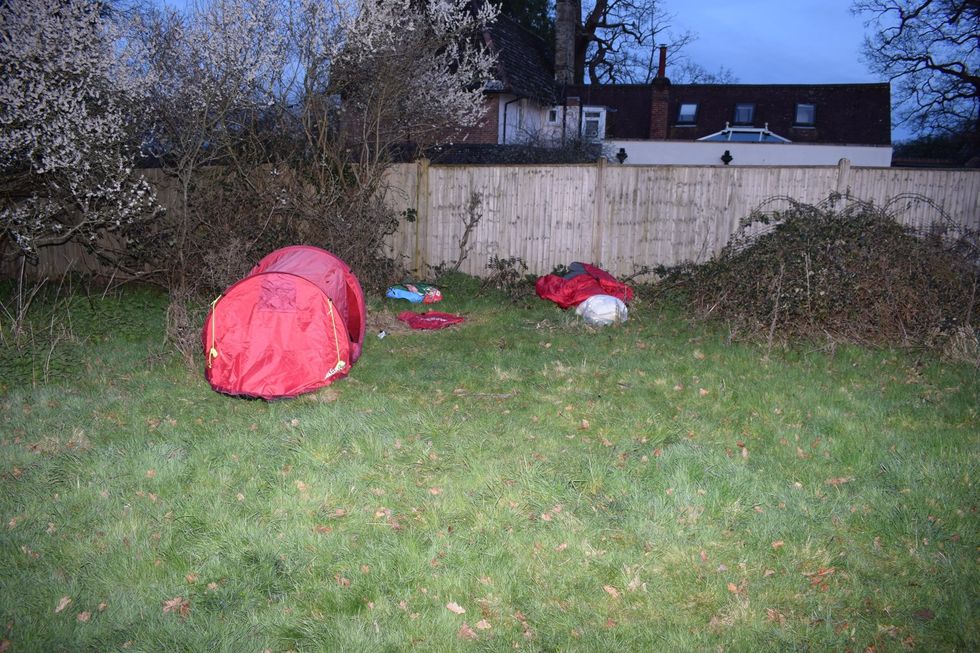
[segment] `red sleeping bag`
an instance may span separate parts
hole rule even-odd
[[[536,282],[535,289],[540,298],[552,301],[564,309],[575,306],[594,295],[610,295],[628,303],[633,297],[633,292],[631,288],[600,268],[587,264],[581,264],[586,273],[568,279],[552,274],[540,277]]]

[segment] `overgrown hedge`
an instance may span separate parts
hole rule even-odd
[[[888,209],[834,195],[819,206],[778,198],[788,209],[756,212],[747,218],[718,257],[704,265],[685,265],[661,272],[664,276],[661,287],[680,288],[699,317],[726,320],[737,337],[784,340],[823,338],[860,343],[935,347],[946,346],[951,338],[971,337],[976,343],[975,327],[980,324],[977,298],[978,266],[977,233],[959,227],[946,219],[920,234],[898,223]]]

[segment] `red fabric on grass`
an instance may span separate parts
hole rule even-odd
[[[331,306],[318,285],[300,276],[283,272],[266,272],[252,275],[230,287],[215,305],[204,326],[203,341],[206,356],[210,364],[205,370],[206,378],[215,390],[224,394],[271,399],[291,397],[317,389],[349,373],[351,364],[351,341],[339,310]],[[346,364],[333,375],[326,376],[327,370],[334,370],[341,360]],[[207,354],[213,348],[216,356]]]
[[[465,321],[465,317],[435,311],[431,311],[424,313],[415,313],[411,311],[404,311],[398,314],[397,318],[407,324],[413,329],[428,330],[433,330],[445,328]]]
[[[564,309],[575,306],[592,296],[601,294],[610,295],[628,303],[633,297],[633,292],[631,288],[600,268],[587,264],[583,264],[586,273],[567,279],[551,274],[540,277],[536,282],[535,289],[540,298],[552,301]]]

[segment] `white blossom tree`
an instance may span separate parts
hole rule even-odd
[[[154,194],[146,182],[133,169],[137,147],[133,140],[134,108],[141,106],[142,90],[123,63],[133,54],[120,39],[116,25],[106,17],[106,5],[92,0],[15,0],[0,3],[0,254],[12,252],[31,260],[45,247],[77,240],[97,249],[105,233],[122,229],[150,213],[155,205]]]
[[[484,113],[484,82],[492,77],[493,58],[477,40],[481,28],[497,15],[493,4],[452,0],[202,0],[185,12],[149,8],[133,24],[133,38],[143,44],[149,56],[143,71],[154,118],[152,148],[162,165],[176,179],[182,204],[173,216],[176,270],[201,258],[188,253],[194,242],[221,222],[193,195],[219,163],[226,182],[232,174],[245,192],[262,193],[264,199],[250,203],[265,212],[248,223],[275,226],[275,213],[289,213],[290,233],[326,242],[333,238],[363,250],[377,246],[387,228],[364,217],[383,192],[383,174],[396,144],[410,142],[417,145],[448,136],[453,129],[475,124]]]
[[[421,148],[438,141],[450,141],[458,129],[478,123],[486,110],[484,87],[493,76],[494,59],[479,39],[483,27],[497,16],[497,8],[489,3],[460,0],[363,0],[345,5],[318,0],[300,0],[306,8],[300,15],[318,18],[294,32],[303,86],[299,102],[303,139],[291,155],[290,165],[314,191],[297,209],[317,231],[321,240],[363,274],[379,269],[377,257],[385,236],[397,226],[396,217],[384,206],[385,172],[397,148]]]
[[[154,121],[152,151],[176,183],[180,199],[167,216],[172,298],[177,302],[223,287],[220,282],[270,248],[296,242],[315,243],[332,251],[362,274],[377,273],[382,243],[396,218],[384,203],[384,173],[397,143],[409,141],[419,145],[477,121],[484,110],[483,87],[492,74],[493,60],[478,43],[479,29],[496,15],[491,4],[474,10],[468,0],[201,0],[184,12],[147,7],[132,24],[132,40],[142,43],[149,56],[137,72],[144,77]],[[195,337],[189,321],[187,343]]]
[[[361,162],[383,154],[386,143],[408,139],[422,143],[445,134],[448,128],[475,125],[485,112],[484,82],[493,76],[494,58],[474,39],[482,28],[497,16],[495,5],[464,0],[364,0],[351,11],[340,13],[338,37],[330,46],[329,89],[342,100],[348,138],[359,142],[362,149]],[[315,72],[308,68],[307,74],[324,75],[324,69]]]
[[[172,259],[170,284],[182,285],[188,266],[187,257],[200,254],[192,240],[207,240],[211,206],[202,202],[193,207],[196,190],[206,192],[208,167],[221,166],[231,175],[257,163],[253,160],[240,161],[253,133],[253,124],[263,114],[272,114],[277,98],[276,91],[284,82],[289,55],[285,6],[275,0],[213,0],[192,5],[186,13],[170,8],[145,7],[130,22],[130,37],[141,44],[146,59],[136,62],[135,72],[146,92],[151,127],[147,148],[162,169],[176,181],[178,200],[165,221],[170,233],[160,246]]]

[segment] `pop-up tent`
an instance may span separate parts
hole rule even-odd
[[[226,394],[271,399],[290,397],[320,388],[346,375],[360,355],[363,343],[366,315],[364,296],[357,278],[339,258],[321,249],[310,246],[291,246],[270,253],[257,264],[246,277],[229,287],[213,304],[202,333],[206,364],[206,378],[215,390]]]

